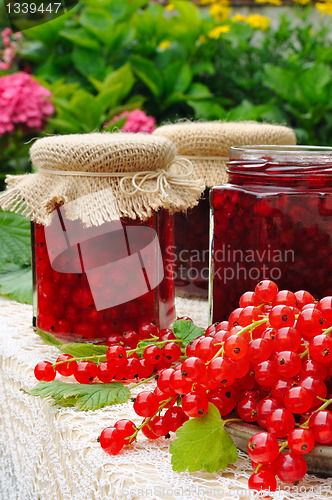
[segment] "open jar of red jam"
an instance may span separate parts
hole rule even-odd
[[[213,186],[227,183],[226,165],[229,158],[229,148],[234,145],[241,144],[257,144],[261,143],[272,144],[296,144],[295,133],[289,127],[258,123],[253,121],[235,122],[188,122],[165,125],[158,128],[154,131],[154,135],[163,136],[171,140],[176,146],[179,154],[188,158],[193,164],[195,177],[203,180],[206,188],[197,206],[185,212],[176,213],[174,217],[174,243],[175,270],[174,277],[176,294],[181,297],[207,299],[208,295],[209,271],[209,232],[210,220],[209,189]]]
[[[125,332],[133,331],[144,337],[149,335],[148,330],[167,328],[175,318],[174,295],[173,213],[196,206],[203,188],[202,183],[192,178],[191,162],[176,157],[176,148],[168,139],[147,134],[97,133],[89,134],[47,137],[36,141],[29,151],[36,170],[34,174],[9,178],[7,191],[1,195],[0,202],[4,209],[20,210],[32,220],[33,277],[34,281],[34,326],[68,342],[105,342],[109,336],[119,339]]]
[[[211,236],[211,268],[210,299],[211,321],[224,320],[238,304],[240,296],[247,290],[253,290],[258,281],[271,278],[282,289],[296,290],[307,289],[315,297],[332,295],[332,148],[297,146],[245,146],[231,148],[228,166],[229,182],[225,185],[211,188],[210,199],[212,217]]]

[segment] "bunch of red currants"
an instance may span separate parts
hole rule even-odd
[[[110,454],[118,454],[125,445],[131,445],[140,431],[151,440],[174,432],[190,418],[199,418],[207,413],[209,403],[215,404],[224,420],[238,418],[245,422],[258,423],[257,433],[248,442],[248,451],[254,471],[249,480],[249,488],[275,491],[277,487],[276,475],[283,483],[296,482],[306,474],[307,466],[304,455],[310,452],[316,443],[327,445],[332,443],[332,411],[328,410],[332,402],[332,297],[325,297],[317,302],[309,292],[301,290],[294,293],[288,290],[280,291],[273,281],[264,280],[257,284],[254,292],[245,292],[240,299],[239,308],[235,309],[226,321],[208,326],[204,336],[198,337],[184,349],[170,330],[152,337],[150,345],[129,350],[119,345],[111,345],[106,354],[108,360],[96,366],[100,381],[112,380],[119,366],[124,366],[123,378],[130,378],[133,374],[131,359],[147,368],[143,375],[136,369],[136,375],[147,377],[153,373],[158,385],[153,391],[141,391],[134,400],[134,410],[143,420],[139,427],[129,420],[121,420],[101,432],[100,441],[102,448]],[[103,379],[100,373],[104,368],[110,376]]]

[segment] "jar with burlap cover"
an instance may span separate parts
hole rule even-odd
[[[135,337],[145,338],[159,329],[167,328],[175,318],[173,270],[173,212],[185,210],[195,205],[203,189],[202,181],[192,179],[192,166],[188,160],[176,156],[176,146],[167,139],[146,134],[94,133],[85,135],[54,136],[37,140],[29,151],[37,173],[7,177],[7,191],[0,196],[0,205],[5,210],[20,212],[32,220],[33,267],[34,266],[34,325],[66,342],[123,342],[128,346],[135,342]],[[126,344],[124,332],[131,332],[130,344]]]
[[[98,226],[106,222],[124,217],[146,219],[161,208],[167,209],[171,213],[187,209],[196,205],[203,188],[202,183],[192,179],[190,162],[176,157],[176,146],[166,138],[152,136],[148,134],[110,133],[93,133],[48,137],[37,140],[30,149],[31,160],[38,171],[33,174],[14,176],[9,175],[6,179],[7,189],[0,197],[0,203],[3,209],[22,213],[35,222],[45,225],[51,223],[51,214],[55,207],[66,204],[66,215],[69,220],[79,219],[87,226]]]
[[[293,130],[284,126],[258,123],[253,121],[233,122],[216,122],[183,122],[161,126],[153,134],[159,137],[165,137],[171,140],[177,148],[179,154],[189,159],[193,165],[195,177],[202,179],[206,187],[203,195],[198,205],[185,213],[175,214],[174,221],[175,250],[177,255],[175,273],[175,283],[177,294],[187,298],[207,298],[208,294],[209,270],[209,223],[210,217],[209,190],[212,186],[225,184],[228,178],[227,171],[227,164],[229,157],[229,150],[231,146],[244,144],[253,145],[266,144],[271,145],[296,144],[296,139]]]
[[[153,134],[167,138],[175,144],[179,155],[187,157],[194,164],[194,177],[202,179],[207,188],[227,182],[226,164],[229,158],[229,150],[231,146],[242,145],[257,145],[261,144],[276,145],[296,145],[296,137],[294,131],[289,127],[252,121],[232,122],[211,121],[213,122],[186,122],[164,125],[156,129]]]

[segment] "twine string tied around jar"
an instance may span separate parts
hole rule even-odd
[[[38,169],[40,173],[64,176],[97,177],[107,177],[112,178],[121,177],[119,187],[123,195],[132,196],[140,192],[151,194],[161,192],[161,199],[166,199],[168,195],[166,189],[170,186],[183,186],[191,188],[199,188],[202,184],[201,180],[191,179],[193,171],[193,166],[190,160],[184,157],[176,157],[174,163],[173,161],[168,169],[160,169],[155,171],[123,172],[95,172],[51,170],[43,168]],[[172,172],[170,168],[174,166],[179,166],[182,170],[180,173]],[[156,186],[150,190],[146,184],[150,181],[156,181]]]

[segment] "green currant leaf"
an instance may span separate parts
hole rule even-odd
[[[23,303],[32,304],[32,274],[31,267],[26,267],[20,268],[17,266],[13,266],[13,270],[0,274],[0,294],[4,295],[13,300]]]
[[[184,346],[187,346],[190,342],[194,340],[198,337],[204,335],[205,329],[197,326],[191,321],[182,319],[174,322],[173,326],[173,330],[174,334],[177,338],[182,340]]]
[[[182,472],[186,470],[193,472],[204,469],[209,473],[225,470],[228,464],[232,464],[236,461],[238,456],[236,447],[230,436],[224,428],[224,423],[221,418],[219,411],[214,405],[210,403],[207,414],[199,418],[193,418],[184,423],[176,432],[177,439],[170,446],[170,451],[172,455],[171,463],[174,471],[178,472]]]
[[[45,344],[54,346],[59,348],[64,344],[58,340],[51,334],[47,332],[45,332],[37,328],[34,328],[35,331],[38,335],[44,342]]]
[[[30,221],[24,217],[21,216],[14,213],[4,212],[0,208],[0,273],[4,268],[6,263],[10,262],[20,266],[27,266],[31,264],[31,251],[30,228]]]
[[[50,333],[41,330],[35,327],[35,331],[46,344],[54,346],[61,350],[63,353],[72,355],[73,357],[81,359],[91,358],[92,355],[97,357],[101,356],[105,357],[108,346],[102,345],[97,345],[85,343],[62,343],[61,341],[57,340],[55,336]],[[106,359],[99,358],[101,359],[91,359],[92,361],[97,362],[101,362],[107,360]]]
[[[120,382],[114,382],[107,384],[80,384],[66,383],[56,380],[49,382],[41,381],[28,393],[33,396],[39,396],[43,398],[53,398],[55,403],[61,406],[74,406],[83,411],[94,410],[115,404],[127,402],[131,395],[129,389]]]
[[[106,360],[105,356],[108,346],[82,343],[63,343],[59,348],[63,353],[71,355],[76,358],[86,359],[92,356],[103,356],[104,359],[96,360],[91,360],[95,362],[101,362]]]

